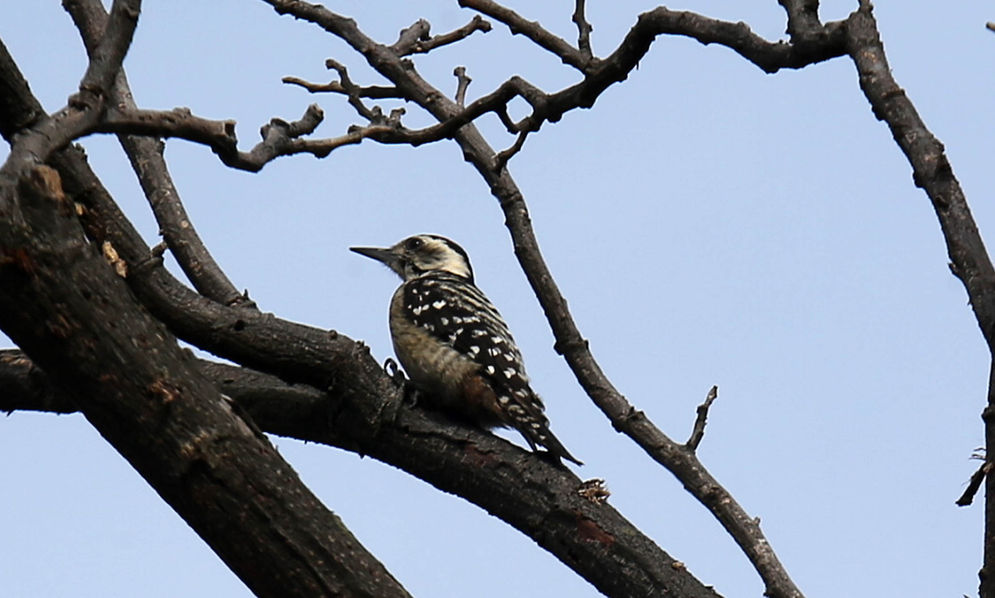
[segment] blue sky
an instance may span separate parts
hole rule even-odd
[[[617,386],[671,436],[687,438],[696,406],[713,383],[720,387],[699,456],[763,527],[796,583],[807,596],[946,596],[976,593],[981,554],[982,508],[953,506],[977,463],[969,455],[980,445],[989,358],[960,283],[950,275],[937,221],[886,127],[874,119],[846,58],[770,77],[724,48],[661,37],[628,81],[605,92],[592,110],[574,111],[532,137],[510,167],[528,202],[542,250],[596,356]],[[385,245],[419,231],[448,235],[469,250],[478,283],[507,318],[559,437],[585,464],[579,476],[605,478],[613,504],[702,580],[727,597],[760,596],[763,585],[731,540],[674,479],[611,429],[552,349],[552,334],[515,260],[497,203],[451,142],[413,148],[368,144],[340,149],[326,159],[285,158],[254,174],[228,170],[206,148],[171,140],[166,151],[177,186],[199,232],[238,287],[247,289],[265,311],[365,340],[381,360],[391,355],[385,309],[397,280],[387,270],[346,250],[350,245]],[[0,500],[0,586],[5,596],[248,596],[246,589],[81,417],[16,413],[0,420],[0,474],[8,482]],[[349,64],[357,83],[382,83],[338,41],[309,24],[278,16],[260,2],[147,2],[126,67],[138,104],[148,108],[188,107],[201,116],[237,119],[243,148],[255,143],[258,127],[274,116],[295,119],[315,100],[327,113],[319,134],[333,137],[360,120],[340,97],[314,97],[279,81],[286,75],[326,81],[325,57]],[[527,539],[477,508],[383,464],[322,446],[275,438],[275,444],[317,494],[416,596],[596,596],[595,590]],[[986,2],[929,3],[880,1],[875,11],[894,74],[946,149],[983,234],[995,227],[992,106],[995,35],[983,27],[995,14]],[[61,108],[85,69],[85,55],[67,15],[54,2],[21,2],[0,10],[0,34],[48,110]],[[550,91],[576,81],[569,68],[500,27],[415,61],[422,73],[443,90],[455,91],[452,67],[465,64],[471,77],[470,100],[517,73]],[[420,16],[438,33],[462,25],[472,16],[452,2],[395,2],[329,2],[329,7],[356,18],[367,34],[387,43]],[[84,139],[93,167],[151,243],[157,228],[114,138]],[[770,40],[782,37],[784,13],[774,0],[744,3],[729,0],[670,5],[749,25]],[[606,55],[649,2],[590,3],[594,50]],[[513,4],[567,39],[574,39],[570,2]],[[857,2],[822,2],[824,20],[843,18]],[[494,119],[479,124],[495,147],[511,145]],[[430,122],[410,106],[405,122],[412,126]]]

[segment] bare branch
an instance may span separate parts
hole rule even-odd
[[[459,66],[454,69],[453,75],[457,78],[457,90],[454,98],[457,105],[462,107],[465,106],[465,99],[468,88],[472,80],[466,73],[466,69],[462,66]]]
[[[793,42],[802,44],[812,40],[812,38],[822,33],[822,25],[818,17],[819,0],[778,0],[779,4],[783,7],[787,14],[788,20],[787,30]]]
[[[399,39],[389,49],[399,56],[402,56],[410,53],[411,48],[420,42],[427,41],[430,37],[430,23],[424,19],[420,19],[411,26],[402,30],[399,35]]]
[[[968,506],[972,504],[974,497],[981,486],[985,478],[991,471],[994,466],[992,462],[985,461],[971,477],[965,490],[955,503],[958,506]]]
[[[405,56],[420,53],[427,53],[433,49],[460,41],[468,37],[477,31],[488,32],[492,29],[491,24],[476,14],[469,23],[451,32],[433,37],[429,36],[430,24],[422,18],[409,28],[402,31],[398,41],[390,47],[399,56]]]
[[[604,90],[627,77],[660,33],[689,36],[705,44],[718,43],[731,48],[767,72],[775,72],[782,68],[797,68],[844,54],[841,22],[828,24],[820,40],[800,48],[791,44],[769,42],[753,33],[745,23],[731,23],[708,18],[694,13],[675,11],[660,7],[641,15],[619,47],[606,59],[585,59],[564,41],[491,0],[464,0],[463,4],[491,15],[513,27],[513,31],[526,33],[544,47],[565,57],[564,62],[583,62],[586,75],[583,81],[550,95],[518,76],[510,78],[489,94],[479,98],[460,112],[450,114],[437,125],[400,136],[373,137],[379,142],[420,144],[451,137],[455,131],[484,114],[494,111],[512,134],[538,131],[544,122],[557,122],[569,110],[591,107]],[[412,79],[411,89],[391,88],[361,88],[351,81],[344,66],[330,59],[327,64],[339,72],[342,83],[320,86],[295,79],[285,80],[315,91],[332,91],[345,94],[360,114],[371,120],[370,110],[359,99],[378,89],[408,99],[414,94],[436,93],[423,80],[390,73],[409,67],[399,63],[380,72],[396,83],[400,79]],[[267,0],[280,12],[293,12],[348,40],[357,51],[369,53],[378,46],[358,30],[352,21],[313,5],[285,0]],[[530,104],[533,112],[517,123],[512,123],[507,116],[507,105],[514,97],[521,97]],[[413,26],[403,32],[402,38],[414,37],[420,30]],[[507,158],[517,152],[509,148]]]
[[[302,87],[312,93],[328,92],[349,95],[350,91],[345,88],[340,81],[334,81],[322,84],[310,82],[296,77],[288,76],[281,79],[283,83],[296,85]],[[354,94],[361,98],[380,99],[402,99],[396,88],[392,87],[374,86],[367,86],[365,87],[357,87]]]
[[[572,20],[576,25],[578,29],[578,48],[583,55],[589,58],[592,57],[592,51],[590,43],[590,35],[593,28],[586,19],[585,14],[585,0],[575,0],[575,10],[572,16]]]
[[[81,93],[90,92],[100,94],[109,91],[120,69],[125,55],[130,46],[141,8],[141,0],[115,0],[114,2],[100,41],[93,50],[88,66],[80,85]]]
[[[944,152],[943,146],[927,128],[912,103],[892,75],[869,3],[849,17],[846,32],[847,49],[858,70],[860,85],[877,118],[885,122],[911,165],[915,184],[926,192],[939,219],[955,274],[966,288],[974,312],[989,348],[995,352],[995,272],[961,187]]]
[[[374,116],[371,110],[361,100],[363,88],[354,84],[349,76],[347,68],[342,64],[330,58],[325,61],[326,68],[334,70],[339,74],[341,86],[344,90],[349,99],[349,103],[354,107],[359,114],[368,120],[373,121]]]
[[[109,113],[105,119],[94,127],[95,132],[182,138],[209,146],[219,157],[224,164],[234,168],[255,172],[277,157],[306,153],[322,158],[341,146],[359,143],[365,138],[375,136],[387,136],[394,128],[389,126],[374,126],[358,128],[340,137],[325,139],[301,139],[305,135],[311,133],[323,119],[323,113],[317,105],[310,105],[300,120],[289,123],[280,119],[273,119],[259,130],[263,140],[246,153],[238,150],[234,121],[214,121],[195,116],[183,108],[170,111],[158,111],[142,110],[126,111],[116,110]]]
[[[495,161],[495,169],[499,171],[505,168],[510,158],[520,152],[529,133],[529,130],[522,130],[519,134],[516,140],[512,146],[496,154]]]
[[[18,137],[11,148],[11,152],[0,171],[0,207],[6,201],[10,201],[9,194],[13,193],[13,187],[26,173],[37,165],[46,161],[53,153],[87,132],[98,122],[106,106],[106,100],[131,41],[136,26],[141,4],[140,0],[115,0],[112,6],[106,33],[95,50],[80,85],[80,90],[70,98],[68,105],[48,118],[40,118],[28,132]]]
[[[560,546],[555,552],[577,569],[577,561],[601,562],[602,571],[584,575],[610,596],[640,597],[679,587],[681,596],[692,598],[717,598],[717,593],[695,581],[678,563],[654,545],[606,503],[609,493],[600,479],[583,482],[567,470],[551,464],[495,436],[451,422],[429,412],[402,405],[395,420],[375,415],[384,398],[375,392],[393,387],[379,384],[384,377],[368,355],[349,349],[351,371],[331,389],[331,396],[306,385],[289,385],[276,377],[238,367],[198,360],[199,369],[226,395],[232,398],[266,432],[342,448],[376,458],[409,472],[443,490],[460,495],[536,539],[543,547]],[[18,351],[0,351],[0,410],[36,410],[66,413],[76,410],[71,401],[50,384],[47,376],[35,369]],[[352,386],[362,376],[375,376],[378,382],[371,387],[370,378],[358,386]],[[343,349],[349,346],[340,339],[323,342]],[[346,405],[329,418],[329,404]]]
[[[160,227],[160,232],[189,280],[204,295],[227,304],[242,302],[244,298],[224,273],[204,245],[183,206],[162,154],[164,147],[161,141],[154,138],[122,135],[118,137],[128,156]],[[107,15],[100,0],[74,0],[63,3],[81,34],[88,52],[93,53],[102,36],[107,22]],[[137,108],[130,90],[125,72],[122,68],[110,93],[114,104],[129,110]]]
[[[718,390],[717,386],[713,386],[708,393],[703,403],[698,406],[696,410],[696,417],[691,435],[685,445],[690,451],[695,452],[704,436],[704,433],[707,422],[708,411],[711,405],[717,397]]]
[[[592,59],[589,52],[585,55],[583,51],[573,47],[569,43],[545,29],[537,22],[527,20],[514,11],[491,0],[459,0],[459,5],[483,13],[508,26],[512,34],[522,34],[544,49],[559,57],[563,62],[583,72],[596,65],[596,59]]]

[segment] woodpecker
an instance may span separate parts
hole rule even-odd
[[[396,355],[412,382],[423,394],[431,405],[461,419],[485,428],[512,427],[521,433],[534,452],[541,445],[552,455],[581,465],[551,432],[541,399],[530,387],[521,354],[505,322],[488,298],[475,286],[472,268],[466,251],[452,240],[437,235],[423,234],[409,237],[388,248],[350,247],[352,251],[383,263],[404,280],[391,299],[389,313],[390,330]]]

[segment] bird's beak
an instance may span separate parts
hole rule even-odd
[[[350,250],[359,254],[373,259],[383,263],[389,267],[393,268],[393,265],[396,263],[397,257],[389,248],[363,247],[350,247]]]

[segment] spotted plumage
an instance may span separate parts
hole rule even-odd
[[[531,388],[521,355],[507,326],[494,306],[475,285],[467,252],[451,240],[435,235],[418,235],[404,240],[389,248],[351,248],[356,252],[384,263],[405,280],[391,299],[390,324],[395,353],[414,384],[423,390],[434,405],[456,416],[485,427],[510,426],[519,431],[533,449],[542,445],[552,454],[580,464],[551,433],[541,399]]]

